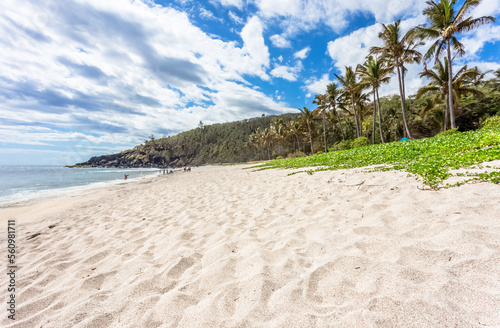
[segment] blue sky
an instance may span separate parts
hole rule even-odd
[[[201,119],[205,124],[226,122],[269,114],[291,113],[304,106],[314,108],[312,101],[315,94],[325,92],[327,84],[335,80],[333,74],[342,72],[344,66],[354,66],[363,62],[369,48],[380,43],[377,37],[383,23],[391,23],[400,18],[404,29],[426,22],[421,12],[425,6],[425,0],[207,0],[136,1],[122,0],[24,1],[2,0],[0,7],[0,164],[15,164],[66,165],[84,161],[93,156],[123,151],[141,143],[152,134],[159,137],[195,128]],[[484,70],[500,68],[500,0],[484,0],[471,14],[475,16],[490,15],[497,17],[497,23],[486,25],[460,37],[468,53],[454,64],[467,64]],[[418,78],[422,65],[410,65],[407,77],[407,94],[412,94],[427,82]],[[395,79],[381,89],[381,95],[397,94],[397,85]]]

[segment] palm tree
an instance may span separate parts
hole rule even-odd
[[[373,105],[374,109],[373,114],[373,124],[372,143],[375,144],[375,131],[376,121],[377,106],[378,104],[379,127],[379,131],[382,144],[385,142],[383,137],[382,128],[382,120],[378,90],[382,83],[388,83],[390,79],[389,75],[393,68],[388,67],[386,63],[377,59],[375,59],[371,56],[369,56],[366,62],[362,65],[358,65],[356,71],[361,77],[361,85],[368,85],[372,86],[373,92]]]
[[[448,111],[451,115],[449,108],[450,101],[449,103],[449,67],[447,57],[444,58],[444,63],[438,60],[435,64],[433,69],[427,69],[420,74],[420,77],[427,77],[431,82],[426,86],[422,87],[417,93],[417,98],[419,98],[423,95],[432,92],[436,92],[440,95],[437,99],[438,102],[446,98],[446,106],[444,118],[444,130],[447,130],[448,118]],[[466,65],[465,65],[456,73],[452,80],[451,86],[452,90],[452,95],[455,103],[459,103],[461,95],[472,94],[477,96],[481,96],[484,94],[476,89],[474,85],[474,80],[482,74],[476,68],[468,69]],[[450,116],[450,120],[454,119]]]
[[[361,137],[361,129],[358,112],[356,106],[356,102],[354,96],[358,88],[357,80],[356,75],[352,68],[345,66],[345,76],[339,76],[336,74],[334,74],[343,86],[344,91],[346,95],[345,99],[350,98],[351,103],[355,119],[356,127],[356,133],[357,137]]]
[[[300,141],[299,134],[302,134],[300,122],[296,119],[292,119],[294,120],[290,121],[288,125],[289,125],[290,134],[292,134],[296,139],[299,152],[300,150]]]
[[[327,148],[326,132],[325,115],[326,111],[328,108],[327,103],[327,99],[326,95],[318,94],[316,94],[312,104],[317,104],[318,106],[315,110],[317,114],[322,116],[323,126],[324,141],[324,145],[325,153],[328,151]]]
[[[276,140],[279,147],[276,152],[277,154],[282,155],[286,152],[285,145],[285,144],[287,137],[286,128],[282,118],[278,117],[273,120],[271,127],[272,132],[275,140]]]
[[[383,42],[383,46],[370,48],[370,54],[377,54],[381,55],[381,59],[387,61],[389,65],[394,67],[397,71],[402,109],[405,134],[411,139],[411,133],[409,128],[408,119],[406,112],[405,93],[404,77],[406,69],[404,66],[405,63],[419,63],[422,57],[421,53],[416,50],[417,47],[423,45],[423,42],[416,42],[414,30],[409,30],[405,35],[401,37],[402,33],[400,26],[400,19],[394,23],[388,25],[382,24],[383,29],[378,36]]]
[[[311,149],[311,154],[314,154],[313,144],[312,133],[312,128],[314,120],[314,113],[306,107],[303,107],[303,109],[298,108],[301,111],[303,120],[307,127],[310,141]]]
[[[426,39],[437,39],[425,54],[424,58],[428,60],[434,55],[437,61],[443,50],[447,49],[448,80],[452,80],[452,62],[451,47],[455,50],[459,56],[465,55],[464,45],[457,40],[455,34],[471,30],[476,27],[489,22],[494,22],[495,18],[491,16],[484,16],[477,18],[473,18],[468,15],[473,8],[480,4],[483,0],[465,0],[458,11],[453,7],[456,5],[457,0],[439,0],[438,4],[434,0],[425,1],[428,6],[423,12],[431,24],[429,27],[417,27],[419,37]],[[448,106],[452,128],[456,127],[453,98],[452,83],[448,85]]]
[[[326,95],[328,104],[331,109],[331,113],[332,111],[336,117],[336,121],[338,124],[343,140],[345,140],[345,135],[342,126],[340,118],[340,113],[337,112],[337,106],[340,102],[342,90],[340,88],[339,89],[337,84],[332,82],[333,83],[328,84],[327,87],[327,93]]]

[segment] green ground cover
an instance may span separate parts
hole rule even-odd
[[[452,175],[450,169],[466,168],[479,165],[484,162],[500,159],[500,127],[496,126],[475,131],[451,133],[423,139],[407,141],[402,141],[373,145],[346,150],[330,152],[307,157],[294,158],[270,161],[255,167],[260,169],[275,168],[290,168],[317,167],[316,169],[304,171],[310,174],[316,171],[344,169],[376,165],[383,165],[374,170],[383,170],[400,169],[421,177],[424,183],[432,188],[449,187],[443,181]],[[457,185],[472,181],[489,181],[495,183],[500,183],[500,169],[490,169],[480,173],[465,172],[457,175],[464,177]]]

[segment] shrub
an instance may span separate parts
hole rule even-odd
[[[324,152],[320,150],[315,153],[315,154],[320,155],[318,154],[323,154]]]
[[[363,147],[369,145],[369,141],[367,137],[359,137],[354,140],[352,146],[354,148]]]
[[[500,116],[492,116],[485,120],[482,124],[483,128],[488,129],[496,128],[500,128]]]
[[[332,151],[334,151],[347,150],[352,148],[352,140],[343,140],[345,141],[341,141],[329,149]]]
[[[306,154],[298,150],[294,151],[296,152],[290,153],[286,156],[288,157],[286,158],[292,158],[305,157],[306,155]]]
[[[276,160],[280,160],[283,159],[283,156],[280,156],[276,157]]]
[[[450,129],[439,133],[435,136],[437,137],[444,137],[458,133],[459,133],[458,128],[453,128],[455,129]]]

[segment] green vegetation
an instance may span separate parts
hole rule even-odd
[[[452,175],[448,170],[472,166],[488,161],[500,159],[500,127],[493,128],[464,132],[458,132],[431,138],[409,141],[405,141],[374,145],[301,158],[270,161],[256,167],[261,168],[297,168],[317,166],[317,171],[353,168],[375,165],[383,165],[379,170],[401,169],[421,177],[424,183],[433,188],[442,186],[443,181]],[[498,183],[500,179],[500,170],[481,174],[466,173],[463,183],[476,180]],[[307,174],[312,174],[312,170]]]

